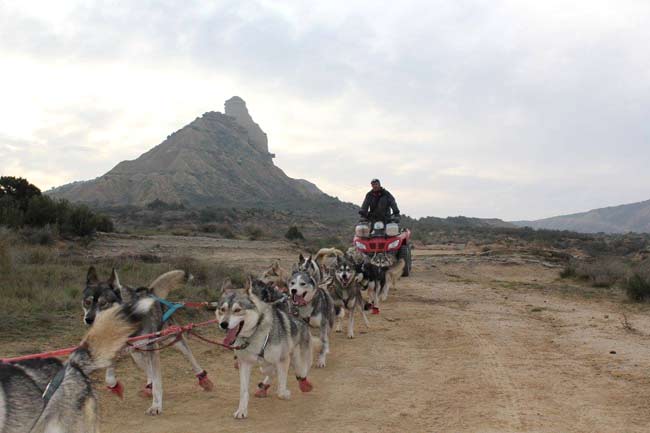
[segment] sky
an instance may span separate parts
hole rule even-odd
[[[236,94],[246,100],[251,115],[267,134],[276,164],[292,177],[309,179],[329,194],[354,203],[361,202],[371,179],[377,177],[396,197],[403,214],[414,215],[495,217],[507,220],[535,219],[650,199],[650,3],[646,0],[552,0],[302,1],[30,1],[0,0],[0,175],[24,176],[43,190],[69,182],[97,178],[122,160],[134,159],[206,111],[223,111],[223,101]]]

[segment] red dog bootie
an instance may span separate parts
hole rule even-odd
[[[196,375],[199,385],[204,391],[208,392],[213,390],[214,389],[214,385],[208,377],[207,373],[204,369],[202,372]]]
[[[379,308],[373,305],[372,308],[372,313],[370,314],[375,315],[381,314],[380,313],[380,312]]]
[[[153,394],[152,393],[152,385],[153,384],[149,383],[145,385],[140,392],[140,396],[144,398],[151,398]]]
[[[309,392],[313,390],[313,385],[309,382],[307,378],[300,378],[298,377],[297,379],[299,383],[299,387],[302,392]]]
[[[117,381],[115,385],[111,387],[112,386],[107,386],[107,389],[112,393],[119,397],[121,399],[123,399],[124,392],[124,388],[121,382]]]
[[[260,398],[264,398],[268,396],[268,391],[271,385],[269,384],[265,384],[261,381],[258,385],[258,389],[255,393],[255,397]]]

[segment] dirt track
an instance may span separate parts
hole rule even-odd
[[[188,364],[174,350],[163,353],[164,413],[156,418],[143,415],[150,402],[135,395],[144,380],[129,358],[119,362],[118,373],[127,388],[124,402],[101,391],[102,432],[180,433],[197,432],[376,432],[646,432],[650,430],[650,321],[642,309],[624,303],[614,295],[586,297],[557,279],[557,269],[509,260],[498,262],[441,249],[416,251],[413,277],[402,279],[379,316],[371,316],[371,329],[367,330],[357,320],[357,338],[348,341],[342,334],[335,335],[327,368],[312,371],[313,393],[301,394],[296,383],[291,383],[292,399],[284,402],[273,396],[266,399],[250,399],[249,419],[241,421],[231,418],[238,401],[238,372],[233,369],[232,354],[193,342],[194,354],[209,372],[217,388],[211,393],[203,393],[196,385]],[[248,263],[265,249],[256,244],[223,252],[218,256]],[[280,257],[288,265],[295,252],[276,248],[265,258]],[[625,330],[620,321],[624,312],[636,331]]]

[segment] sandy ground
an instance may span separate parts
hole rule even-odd
[[[351,341],[336,333],[326,369],[313,369],[310,378],[316,389],[303,395],[294,380],[290,383],[291,401],[284,401],[272,396],[265,399],[251,399],[248,420],[233,420],[232,415],[238,404],[238,372],[233,368],[232,353],[195,342],[191,343],[196,356],[209,373],[217,388],[210,394],[199,390],[188,363],[172,349],[163,353],[164,413],[154,418],[143,414],[151,402],[136,395],[144,379],[129,358],[121,359],[117,373],[127,388],[124,401],[104,392],[98,376],[102,432],[178,433],[199,432],[464,432],[650,432],[650,322],[646,308],[626,304],[618,294],[592,291],[557,280],[557,270],[511,258],[497,261],[441,247],[415,251],[413,276],[401,280],[378,316],[371,316],[370,330],[357,321],[357,337]],[[217,252],[207,239],[201,255],[243,263],[279,258],[288,266],[296,253],[282,243],[219,244]],[[626,329],[621,323],[624,313],[634,329]],[[261,377],[256,371],[253,379],[256,383]],[[166,243],[159,238],[152,245]]]

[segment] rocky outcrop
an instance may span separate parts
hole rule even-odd
[[[325,194],[310,182],[291,178],[273,164],[266,135],[249,114],[244,101],[237,96],[226,101],[226,113],[208,112],[169,136],[166,140],[134,160],[121,162],[107,173],[91,181],[68,184],[47,192],[53,196],[100,206],[130,205],[143,206],[155,200],[161,200],[168,203],[181,203],[193,207],[211,206],[224,207],[269,208],[314,213],[324,212],[330,215],[352,215],[355,207]]]
[[[270,158],[275,155],[270,154],[268,148],[268,139],[266,134],[252,118],[248,111],[245,101],[241,98],[237,96],[234,96],[225,102],[225,114],[234,118],[238,124],[245,128],[248,134],[251,145],[264,154],[269,154]]]

